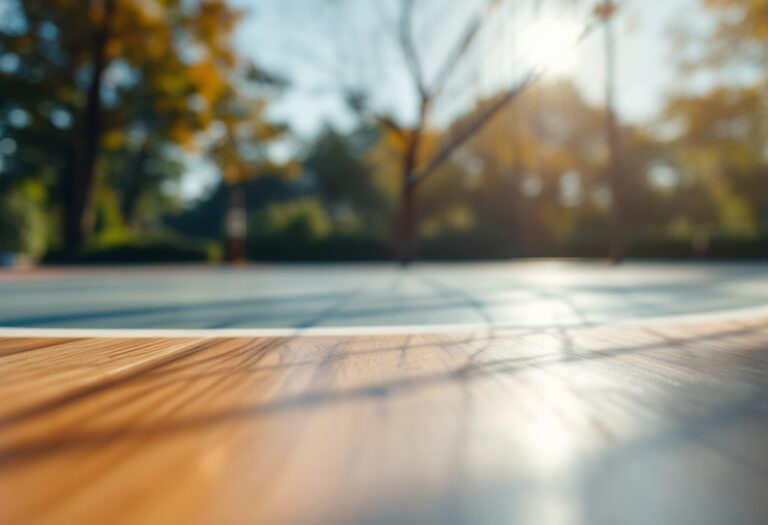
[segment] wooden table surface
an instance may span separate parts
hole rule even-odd
[[[0,338],[0,523],[303,524],[493,523],[674,524],[768,523],[768,321],[754,320],[702,325],[611,327],[548,331],[316,337],[227,338]]]

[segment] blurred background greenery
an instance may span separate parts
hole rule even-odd
[[[0,41],[0,252],[51,263],[218,262],[228,257],[227,220],[235,187],[246,208],[245,256],[252,260],[382,260],[394,257],[404,135],[414,130],[365,113],[360,100],[348,97],[355,121],[344,129],[329,123],[311,137],[297,137],[290,125],[271,116],[268,108],[290,88],[293,79],[262,69],[234,43],[233,36],[244,14],[241,8],[223,0],[165,1],[93,0],[11,0],[3,3]],[[680,59],[679,76],[703,69],[720,72],[721,83],[690,91],[670,89],[663,108],[651,123],[619,125],[626,255],[637,257],[768,257],[768,13],[763,0],[708,0],[703,2],[713,27],[696,42],[702,51],[694,61]],[[543,78],[528,87],[440,166],[437,174],[419,186],[417,231],[421,258],[456,259],[560,256],[605,257],[611,192],[606,183],[605,108],[588,101],[568,78]],[[437,146],[498,100],[502,92],[484,94],[448,122],[424,127],[418,156],[424,163]],[[218,178],[208,191],[190,200],[179,190],[192,158],[203,159],[214,168]],[[300,144],[287,155],[274,155],[270,147],[289,141]],[[728,71],[750,71],[736,82]]]

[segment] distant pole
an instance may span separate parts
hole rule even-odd
[[[613,18],[618,6],[611,0],[605,0],[595,8],[596,15],[603,21],[605,50],[605,87],[606,137],[608,148],[608,159],[606,173],[606,178],[611,190],[609,249],[611,261],[615,264],[621,262],[625,255],[623,217],[623,199],[620,162],[620,147],[615,102],[615,69],[616,63]]]
[[[245,192],[241,183],[230,186],[229,197],[229,204],[226,219],[226,229],[228,240],[228,253],[230,263],[234,265],[245,265],[246,210],[245,205]]]
[[[238,154],[237,143],[231,129],[228,128],[227,138],[228,144],[224,179],[229,188],[228,203],[225,221],[225,227],[227,239],[228,259],[232,266],[243,266],[246,262],[246,245],[247,223],[246,194],[244,185],[245,179],[242,166]]]

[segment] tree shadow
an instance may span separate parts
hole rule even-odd
[[[266,402],[226,407],[210,412],[148,424],[130,422],[101,429],[82,431],[74,428],[21,443],[16,443],[0,448],[0,464],[16,464],[72,450],[80,450],[103,446],[124,439],[156,438],[203,429],[226,423],[260,419],[280,414],[320,409],[342,403],[376,401],[406,397],[417,391],[434,386],[456,385],[468,396],[470,383],[492,376],[507,377],[532,369],[548,369],[555,366],[595,363],[627,355],[644,355],[655,350],[679,350],[686,346],[754,335],[766,329],[760,325],[732,326],[714,333],[684,337],[657,336],[651,331],[647,332],[654,341],[638,345],[618,345],[594,349],[579,349],[568,330],[546,331],[559,344],[544,352],[538,351],[513,357],[494,357],[507,351],[508,345],[514,344],[518,354],[525,349],[527,334],[506,335],[502,333],[484,333],[458,339],[429,336],[423,341],[413,336],[405,337],[400,344],[364,350],[365,355],[397,351],[401,364],[421,348],[438,348],[455,359],[457,364],[447,369],[407,376],[402,375],[341,389],[331,388],[334,375],[341,364],[356,357],[358,352],[350,349],[365,338],[304,338],[302,344],[316,343],[324,354],[320,358],[277,365],[289,370],[294,367],[310,367],[315,370],[311,386],[297,393],[281,396]],[[295,338],[276,338],[265,340],[233,340],[235,347],[223,353],[210,352],[218,340],[206,340],[163,360],[4,417],[0,421],[0,427],[7,429],[69,409],[76,410],[80,404],[130,385],[132,389],[130,402],[174,384],[191,384],[203,378],[225,380],[242,376],[267,377],[276,365],[261,365],[264,358],[293,344]],[[471,412],[472,403],[466,400],[462,412]]]
[[[279,294],[243,299],[188,301],[150,306],[138,306],[10,317],[0,320],[1,325],[9,327],[110,327],[161,328],[178,327],[221,328],[264,326],[279,326],[303,329],[324,325],[375,325],[396,315],[406,324],[424,324],[425,320],[436,319],[447,324],[453,322],[483,324],[495,328],[540,328],[590,326],[614,318],[639,318],[686,313],[701,313],[766,305],[762,298],[747,299],[741,294],[731,290],[728,282],[648,284],[640,291],[616,285],[593,284],[586,286],[578,284],[549,287],[516,280],[500,280],[493,285],[473,283],[471,292],[464,287],[445,284],[445,279],[417,272],[405,274],[396,273],[387,292],[378,294],[359,288],[329,292],[307,292],[294,295]],[[540,303],[556,310],[561,305],[572,313],[572,319],[555,320],[544,317],[537,323],[521,323],[513,317],[528,309],[537,299]],[[390,301],[406,277],[409,282],[422,284],[429,289],[429,293],[401,298],[394,302]],[[577,303],[579,294],[599,294],[603,299],[587,308]],[[513,300],[503,295],[510,291],[525,294],[524,298]]]

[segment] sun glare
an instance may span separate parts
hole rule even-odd
[[[579,36],[579,27],[575,22],[563,18],[547,17],[532,23],[523,31],[520,41],[522,55],[533,67],[542,68],[548,72],[559,74],[571,72],[576,64],[576,46]]]

